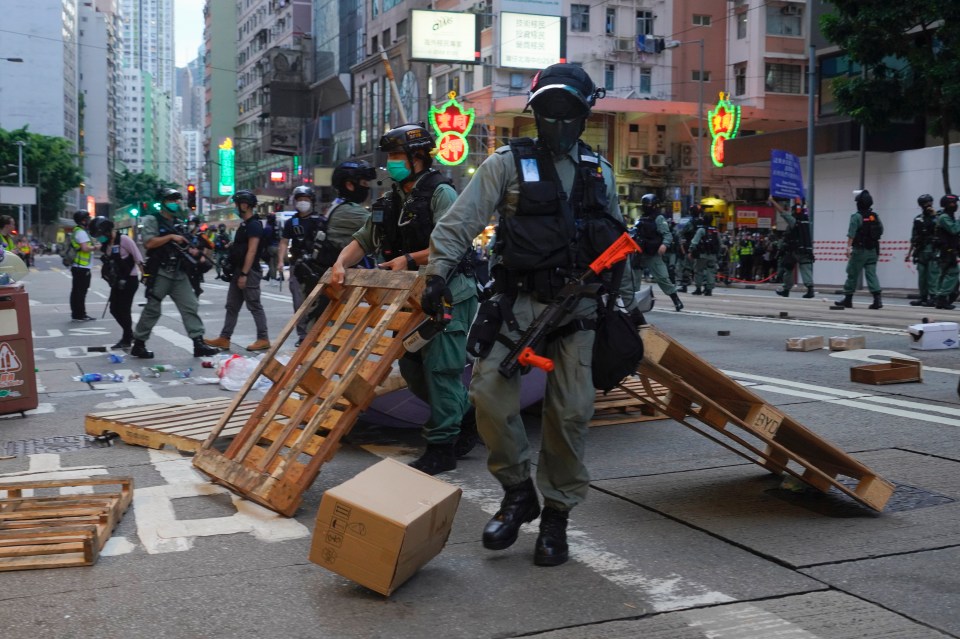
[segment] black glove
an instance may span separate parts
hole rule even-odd
[[[421,307],[424,313],[438,321],[446,323],[452,319],[452,294],[444,278],[436,275],[429,275],[426,279],[424,290],[421,297]]]

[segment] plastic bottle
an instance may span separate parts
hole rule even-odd
[[[108,355],[108,361],[115,364],[118,363],[123,363],[124,359],[124,355],[120,354],[112,353]]]
[[[189,378],[192,373],[192,367],[187,368],[178,370],[175,371],[176,377],[181,378]]]
[[[106,375],[106,379],[113,382],[124,382],[124,376],[116,373],[111,373]]]
[[[156,378],[160,377],[160,372],[153,367],[141,367],[141,377],[145,378],[149,377]]]
[[[157,372],[170,372],[175,371],[175,367],[171,365],[163,364],[159,364],[149,367]]]
[[[92,382],[97,382],[102,381],[102,375],[97,373],[86,373],[79,377],[79,381],[87,383]]]

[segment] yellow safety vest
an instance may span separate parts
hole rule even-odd
[[[92,252],[85,252],[81,250],[80,245],[75,239],[75,230],[71,234],[71,244],[76,250],[76,256],[73,266],[84,267],[91,265]]]

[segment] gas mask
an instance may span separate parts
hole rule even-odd
[[[568,152],[576,144],[585,128],[586,118],[580,117],[565,119],[536,115],[536,123],[539,141],[555,155],[562,155]]]
[[[295,207],[298,212],[302,213],[306,213],[311,211],[313,207],[311,202],[307,200],[299,200],[295,202]]]

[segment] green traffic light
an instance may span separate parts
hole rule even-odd
[[[159,202],[154,202],[153,204],[153,208],[157,211],[159,211],[161,210],[161,206]]]
[[[139,214],[139,209],[136,207],[131,207],[129,211],[129,214],[133,217],[137,217]]]

